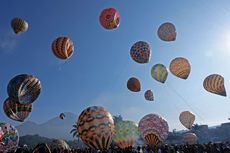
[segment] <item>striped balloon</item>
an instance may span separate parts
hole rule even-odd
[[[184,126],[189,129],[191,129],[193,124],[195,120],[195,115],[189,111],[184,111],[180,113],[179,119],[183,126]]]
[[[100,22],[100,23],[104,28],[109,30],[114,29],[118,27],[119,27],[120,21],[120,15],[118,11],[116,9],[112,8],[108,8],[104,9],[101,13],[99,18]]]
[[[154,146],[152,145],[159,146],[163,143],[162,142],[159,138],[159,136],[157,136],[157,133],[153,134],[152,132],[148,132],[150,133],[146,133],[144,137],[144,139],[149,146]]]
[[[195,133],[188,133],[184,134],[183,138],[184,142],[185,142],[191,145],[196,143],[198,139],[198,138]]]
[[[70,150],[70,148],[66,141],[61,139],[57,139],[53,140],[50,144],[50,148],[53,148],[51,147],[56,148],[61,148],[65,149]]]
[[[63,113],[62,112],[59,116],[60,119],[64,120],[65,118],[65,114]]]
[[[51,151],[50,147],[45,143],[40,143],[36,145],[32,151],[32,153],[41,153],[39,152],[46,153],[50,153]]]
[[[209,92],[219,95],[223,96],[227,96],[224,84],[224,77],[220,76],[222,75],[217,74],[213,74],[208,76],[207,76],[203,82],[203,87]]]
[[[10,119],[21,122],[25,122],[24,121],[30,114],[32,110],[32,104],[29,104],[25,105],[17,103],[12,100],[8,98],[7,98],[4,103],[3,105],[3,109],[5,113]]]
[[[112,141],[113,136],[115,131],[114,130],[114,122],[112,117],[110,113],[102,107],[98,106],[91,106],[93,107],[89,107],[82,112],[79,117],[77,123],[77,130],[82,141],[87,145],[93,149],[98,150],[108,150]]]
[[[153,92],[151,90],[147,90],[144,95],[145,99],[149,101],[153,101],[154,99]]]
[[[127,83],[127,88],[131,91],[135,92],[139,92],[141,90],[141,86],[140,82],[137,78],[133,77],[129,78],[129,79]]]
[[[124,148],[133,147],[136,141],[139,137],[138,127],[137,124],[131,121],[119,121],[115,126],[115,134],[113,138],[114,141],[118,147],[124,149]]]
[[[28,29],[28,23],[24,20],[20,18],[14,18],[11,22],[11,26],[16,34],[23,33],[21,32],[26,32]]]
[[[149,115],[145,115],[140,121],[138,126],[140,134],[147,144],[151,146],[154,145],[158,146],[159,145],[168,137],[169,129],[167,121],[158,115],[156,114],[147,114]]]
[[[52,46],[52,50],[55,56],[60,59],[64,60],[68,59],[72,56],[74,51],[74,47],[73,42],[69,39],[71,38],[65,37],[59,37],[53,41]]]
[[[176,29],[174,25],[171,23],[167,22],[165,23],[164,23],[161,25],[160,26],[158,29],[157,34],[158,32],[158,36],[161,40],[166,41],[175,41],[176,39]]]
[[[150,61],[151,51],[150,45],[146,42],[142,41],[140,41],[136,42],[131,48],[130,51],[130,55],[132,59],[138,63],[142,64],[147,63]]]
[[[166,67],[162,64],[157,64],[153,66],[151,70],[151,76],[156,80],[162,83],[164,83],[166,81],[168,74]]]
[[[172,74],[178,77],[183,79],[187,79],[190,73],[191,69],[191,67],[188,60],[182,57],[178,57],[178,58],[173,59],[170,64],[170,70]]]
[[[38,97],[40,93],[41,89],[41,84],[39,80],[35,77],[31,75],[26,74],[16,75],[13,79],[12,78],[8,84],[7,89],[8,94],[10,98],[11,99],[21,104],[29,104],[34,102]]]

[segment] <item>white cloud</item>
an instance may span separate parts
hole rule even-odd
[[[17,43],[16,38],[16,36],[11,33],[6,33],[5,35],[1,36],[0,37],[0,52],[3,53],[12,53],[12,52],[15,47]]]
[[[147,114],[148,114],[147,112],[139,107],[136,107],[132,106],[134,107],[124,108],[122,109],[121,114],[124,120],[130,120],[135,122],[138,123],[141,118]]]
[[[96,98],[92,101],[91,105],[94,106],[99,106],[108,107],[109,98],[109,94],[104,93],[102,94],[101,94]]]

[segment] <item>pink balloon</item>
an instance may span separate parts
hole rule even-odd
[[[120,23],[120,15],[118,11],[116,9],[112,8],[107,8],[103,10],[100,15],[100,23],[104,28],[109,30],[114,29],[118,27]]]
[[[163,142],[168,136],[169,130],[169,129],[167,121],[158,115],[156,114],[148,114],[141,119],[139,123],[139,130],[142,137],[144,138],[146,134],[153,134],[157,136],[158,136],[159,140]]]

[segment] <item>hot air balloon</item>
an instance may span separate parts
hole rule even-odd
[[[147,63],[150,61],[151,54],[151,50],[150,46],[147,42],[141,41],[136,42],[131,48],[130,51],[130,55],[132,59],[138,63],[142,64]]]
[[[13,79],[12,78],[8,84],[7,89],[7,91],[9,96],[12,100],[21,104],[29,104],[34,102],[38,97],[40,93],[41,89],[41,84],[39,80],[35,77],[31,75],[23,74],[15,76]]]
[[[118,27],[120,23],[120,16],[119,12],[116,9],[112,8],[108,8],[104,9],[101,13],[99,18],[100,22],[100,23],[105,29],[109,30],[114,29]]]
[[[66,143],[67,142],[61,139],[56,139],[54,140],[53,140],[50,147],[58,148],[62,148],[65,149],[70,150],[70,148],[68,144]]]
[[[137,124],[131,121],[120,121],[122,122],[118,122],[115,126],[115,134],[113,138],[114,141],[118,147],[123,149],[125,148],[132,147],[135,143],[136,141],[139,137],[138,127]]]
[[[219,95],[223,96],[227,96],[224,84],[224,77],[220,76],[222,75],[217,74],[213,74],[208,76],[207,76],[203,82],[203,87],[209,92]]]
[[[32,104],[22,104],[15,102],[12,100],[8,98],[7,98],[4,103],[3,105],[3,109],[5,113],[10,119],[21,122],[25,122],[24,121],[30,114],[32,110]]]
[[[185,142],[191,145],[196,143],[198,139],[195,133],[187,133],[185,134],[184,134],[183,138],[184,142]]]
[[[162,24],[161,24],[159,28],[158,29],[157,34],[158,32],[158,36],[161,40],[170,42],[171,41],[175,41],[176,39],[176,29],[174,25],[171,23],[167,22]]]
[[[135,92],[139,92],[141,90],[141,86],[140,82],[137,78],[133,77],[129,78],[129,79],[127,83],[127,88],[131,91]]]
[[[71,42],[70,38],[66,37],[59,37],[53,41],[52,46],[52,50],[55,56],[60,59],[65,60],[69,59],[73,54],[74,50],[74,46],[72,40]]]
[[[178,58],[173,59],[170,64],[170,70],[172,74],[178,77],[183,79],[187,79],[190,73],[191,69],[191,67],[188,60],[182,57],[178,57]]]
[[[151,90],[147,90],[144,95],[145,99],[149,101],[153,101],[154,99],[153,92]]]
[[[10,152],[14,152],[17,149],[19,141],[19,135],[17,129],[15,127],[8,123],[0,123],[0,129],[1,133],[3,133],[2,139],[0,139],[0,152],[6,153]]]
[[[183,126],[184,126],[189,129],[191,129],[193,124],[195,120],[195,115],[192,113],[188,111],[184,111],[180,113],[179,119]]]
[[[28,29],[28,23],[24,20],[20,18],[14,18],[11,22],[11,26],[16,34],[22,33],[27,31]]]
[[[139,128],[139,131],[142,137],[146,143],[147,144],[150,146],[154,145],[158,146],[168,137],[169,129],[167,121],[158,115],[156,114],[149,114],[145,116],[140,120],[138,128]]]
[[[63,120],[65,118],[65,114],[63,113],[62,112],[59,116],[59,118]]]
[[[32,153],[42,153],[40,152],[45,153],[51,153],[51,151],[49,147],[46,143],[39,143],[39,145],[38,143],[32,151]]]
[[[153,66],[151,70],[151,76],[156,80],[162,83],[164,83],[166,81],[168,74],[166,67],[162,64],[157,64]]]
[[[87,145],[93,149],[98,150],[107,150],[112,142],[112,138],[114,134],[114,122],[112,117],[110,113],[102,107],[98,106],[91,106],[93,107],[89,107],[82,112],[79,117],[77,123],[77,130],[82,141]]]

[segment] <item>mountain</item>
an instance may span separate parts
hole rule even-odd
[[[73,138],[70,132],[73,127],[71,126],[74,125],[76,121],[76,115],[72,113],[68,112],[63,114],[65,114],[65,118],[66,119],[62,120],[58,117],[53,118],[44,123],[40,124],[30,121],[27,121],[16,127],[20,135],[20,136],[31,135],[37,135],[49,138],[61,139],[72,140]]]

